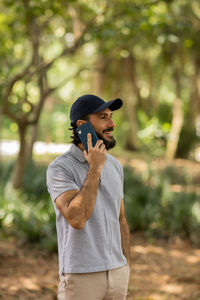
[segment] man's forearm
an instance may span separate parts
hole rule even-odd
[[[84,227],[85,223],[89,218],[91,215],[95,205],[98,191],[99,181],[101,172],[98,171],[90,168],[89,171],[82,188],[79,193],[77,193],[70,203],[67,208],[67,218],[73,221],[80,229]]]
[[[123,254],[124,254],[127,260],[130,266],[130,236],[130,232],[128,224],[126,220],[126,218],[123,218],[120,222],[121,239],[122,247]]]

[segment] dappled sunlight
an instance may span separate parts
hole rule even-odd
[[[198,252],[200,251],[196,251],[196,255],[190,255],[185,256],[185,253],[183,253],[179,250],[170,250],[169,252],[171,256],[179,258],[181,258],[187,262],[188,263],[192,264],[199,263],[200,261],[200,256]],[[194,253],[195,254],[195,250]]]
[[[147,164],[145,161],[137,159],[132,159],[129,161],[129,165],[133,168],[137,169],[138,172],[145,172],[147,168],[148,165]]]
[[[174,192],[179,193],[184,192],[191,193],[195,193],[200,195],[200,187],[195,185],[189,185],[189,184],[186,186],[175,184],[173,185],[171,185],[171,190]]]
[[[166,298],[165,298],[161,295],[160,295],[153,293],[154,294],[150,294],[148,298],[144,299],[145,300],[166,300]],[[141,300],[143,300],[142,297]]]
[[[22,286],[25,288],[32,290],[39,290],[40,288],[40,287],[37,282],[37,285],[35,281],[36,281],[36,280],[29,278],[21,277],[23,278],[19,278],[19,282],[21,282]]]
[[[136,234],[135,240],[133,235],[133,243],[131,247],[132,267],[130,285],[131,291],[133,290],[134,299],[130,294],[126,300],[140,299],[151,300],[166,300],[171,299],[175,300],[196,299],[200,299],[199,273],[200,253],[200,249],[195,249],[186,241],[180,240],[174,243],[169,243],[163,240],[154,240],[155,244],[150,244],[141,239],[138,242]],[[192,295],[196,295],[194,299]]]
[[[182,258],[184,259],[185,258],[185,254],[178,250],[170,250],[169,253],[171,256]]]
[[[131,238],[131,273],[127,300],[185,300],[200,299],[199,273],[200,259],[200,249],[195,248],[187,242],[181,241],[175,244],[162,240],[154,240],[154,244],[150,244],[147,239],[140,235],[133,235]],[[57,275],[58,265],[57,254],[48,255],[34,247],[29,248],[16,246],[16,244],[5,241],[0,243],[0,254],[1,266],[0,270],[1,290],[1,295],[6,299],[16,299],[16,295],[20,299],[39,299],[48,300],[56,298],[58,279],[58,273]]]
[[[166,251],[162,248],[157,246],[149,245],[148,249],[149,249],[150,252],[158,254],[164,254],[165,252]]]
[[[181,294],[183,291],[183,287],[177,284],[163,284],[165,285],[161,285],[160,290],[161,291],[172,294]]]
[[[194,249],[194,254],[199,256],[200,258],[200,249]]]
[[[134,266],[134,270],[143,271],[148,270],[148,266],[144,264],[139,264],[135,263]]]
[[[17,291],[21,289],[36,290],[40,290],[40,287],[38,283],[36,283],[34,279],[23,277],[18,277],[16,283],[12,283],[12,285],[7,287],[10,291]]]
[[[139,253],[146,254],[149,252],[148,249],[148,247],[145,247],[138,245],[136,246],[132,246],[131,248],[131,252],[135,252],[134,251]]]
[[[193,264],[198,263],[200,263],[200,257],[192,256],[188,256],[185,258],[186,262]]]
[[[131,247],[131,251],[134,252],[134,251],[139,253],[146,254],[152,252],[152,253],[163,254],[165,253],[165,249],[164,251],[161,247],[151,245],[145,246],[146,247],[139,245],[135,246],[133,246]]]

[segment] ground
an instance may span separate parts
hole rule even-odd
[[[131,271],[131,275],[127,300],[200,300],[200,278],[199,274],[200,266],[200,249],[196,248],[186,241],[177,240],[172,242],[161,240],[149,240],[140,234],[135,234],[131,236],[131,256],[132,260]],[[15,242],[7,241],[0,241],[0,299],[4,299],[8,300],[15,299],[23,300],[34,299],[52,300],[56,298],[58,279],[57,273],[58,269],[57,254],[49,254],[34,247],[29,245],[23,246]]]

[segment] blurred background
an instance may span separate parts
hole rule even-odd
[[[0,271],[0,275],[3,279],[0,299],[35,299],[36,295],[45,299],[56,299],[57,274],[55,217],[52,204],[46,188],[46,168],[54,158],[68,150],[71,139],[69,113],[71,105],[80,95],[93,93],[101,97],[107,101],[119,97],[125,102],[121,110],[114,113],[116,146],[111,153],[120,160],[124,167],[125,179],[125,209],[131,232],[133,269],[134,274],[131,278],[128,299],[200,299],[199,280],[200,254],[200,164],[200,2],[196,0],[148,0],[119,0],[111,1],[73,0],[69,1],[27,0],[2,0],[0,4],[0,236],[0,260],[7,266]],[[23,276],[20,271],[24,262],[32,268],[36,267],[34,279],[25,269]],[[10,288],[9,281],[12,277],[13,269],[22,281],[13,282],[14,287]],[[46,272],[50,275],[48,282],[43,282],[40,275]],[[144,285],[144,274],[153,272]],[[52,261],[52,270],[46,269]],[[41,268],[37,269],[39,263]]]

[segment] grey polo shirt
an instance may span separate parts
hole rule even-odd
[[[106,162],[101,173],[101,175],[96,202],[92,213],[85,225],[83,229],[79,230],[72,227],[60,212],[55,203],[55,199],[64,192],[70,190],[81,190],[87,175],[89,167],[88,163],[85,159],[83,152],[76,145],[72,144],[70,150],[57,158],[50,164],[47,170],[47,186],[53,202],[56,215],[56,223],[58,242],[59,266],[59,274],[68,273],[82,273],[95,272],[113,269],[125,265],[127,261],[122,251],[119,219],[121,199],[123,198],[123,170],[119,161],[109,154],[106,155]]]

